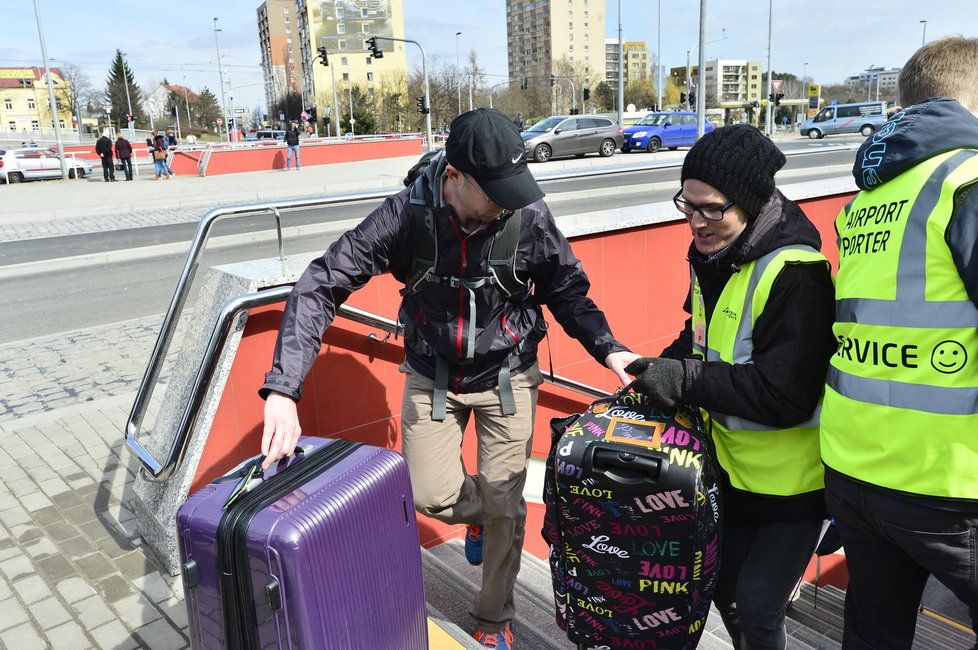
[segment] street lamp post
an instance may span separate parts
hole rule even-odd
[[[920,20],[919,23],[921,23],[923,27],[922,33],[922,37],[921,46],[925,45],[926,41],[926,30],[927,20]]]
[[[128,74],[126,74],[127,66],[124,60],[123,65],[123,72],[127,103],[128,111],[127,127],[129,131],[129,135],[130,139],[134,139],[133,114],[130,96]],[[127,56],[126,52],[121,52],[122,56]]]
[[[431,151],[433,146],[430,106],[430,89],[426,65],[426,58],[424,49],[419,42],[409,39],[404,39],[382,36],[374,36],[375,41],[384,40],[411,43],[417,46],[421,52],[422,62],[423,77],[425,89],[425,106],[429,107],[426,116],[427,151]]]
[[[619,127],[623,127],[623,122],[624,102],[623,98],[624,86],[624,66],[623,49],[622,22],[623,2],[618,0],[618,91],[617,114],[617,119]]]
[[[351,130],[351,135],[355,136],[355,129],[354,125],[355,123],[353,103],[352,90],[352,85],[348,87],[349,95],[350,119],[349,121]]]
[[[459,38],[462,33],[460,30],[456,34],[456,72],[460,71],[459,70]],[[461,99],[462,95],[461,80],[461,75],[459,79],[457,91],[458,91],[458,95],[457,114],[461,114]]]
[[[808,62],[804,62],[803,65],[803,70],[802,83],[807,85],[807,67],[809,64]]]
[[[687,110],[691,109],[692,107],[689,101],[689,91],[692,90],[693,85],[691,79],[691,69],[690,60],[691,52],[699,47],[699,42],[691,46],[687,51],[686,81],[687,91]],[[722,36],[704,44],[711,44],[725,39],[725,28],[721,28]],[[698,68],[697,79],[697,87],[699,86],[699,82],[702,77],[702,71]]]
[[[494,85],[489,88],[489,108],[493,108],[493,92],[495,89],[521,80],[509,80]]]
[[[705,52],[707,0],[700,0],[700,10],[699,39],[700,45],[698,67],[698,84],[696,100],[697,120],[697,138],[703,137],[705,130],[705,86],[702,82],[705,76]],[[717,70],[718,77],[721,73]]]
[[[767,76],[768,101],[766,113],[765,129],[769,138],[773,136],[773,127],[772,123],[773,115],[773,102],[771,98],[773,94],[773,87],[771,63],[772,51],[773,2],[773,0],[769,0],[769,26],[768,43]]]
[[[657,35],[656,71],[657,99],[656,108],[661,111],[663,109],[662,104],[662,73],[661,50],[661,0],[658,0]]]
[[[219,46],[218,34],[221,30],[218,26],[218,18],[214,16],[213,20],[214,24],[215,42],[217,53],[217,61],[219,72],[222,103],[223,123],[222,127],[225,132],[225,140],[230,143],[230,132],[227,123],[227,108],[224,90],[224,78],[221,63],[221,56]]]
[[[190,129],[192,124],[192,120],[190,111],[189,106],[188,89],[186,83],[186,76],[184,73],[183,78],[183,88],[185,100],[185,105],[187,117],[188,130]]]
[[[48,59],[46,51],[46,44],[40,15],[39,0],[34,0],[35,13],[46,79],[48,89],[50,106],[52,113],[52,122],[55,133],[60,164],[62,173],[62,179],[67,181],[68,173],[58,119],[57,102],[55,98],[53,85],[48,64]]]

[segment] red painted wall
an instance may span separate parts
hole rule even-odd
[[[689,281],[686,253],[690,239],[687,224],[681,221],[573,239],[571,244],[592,281],[591,297],[606,313],[616,337],[640,355],[655,355],[673,340],[687,318],[682,309]],[[378,342],[367,338],[372,329],[340,318],[328,331],[320,355],[309,376],[299,410],[304,435],[343,437],[400,450],[400,418],[403,377],[397,368],[404,355],[399,341]],[[195,490],[260,450],[263,404],[257,393],[270,364],[283,304],[253,310],[234,362],[191,491]],[[546,370],[551,353],[555,373],[610,391],[617,387],[616,377],[589,357],[580,345],[555,326],[550,329],[550,354],[544,341],[540,347],[541,366]],[[549,419],[583,410],[589,399],[545,384],[541,387],[532,454],[543,458],[549,450]],[[374,279],[348,301],[352,305],[392,319],[397,315],[399,284],[388,274]],[[822,233],[824,253],[836,264],[834,218],[851,194],[800,202]],[[422,544],[432,545],[458,535],[458,529],[421,517]],[[541,528],[542,508],[530,507],[526,549],[546,558],[546,549],[536,533]],[[462,447],[467,466],[475,468],[475,443],[471,425]]]
[[[300,144],[301,165],[306,166],[377,159],[393,157],[418,155],[422,154],[422,142],[420,138],[414,139],[394,139],[378,141],[335,144],[304,142]],[[252,149],[216,149],[212,153],[204,175],[214,175],[285,168],[287,148],[283,145],[258,147]]]

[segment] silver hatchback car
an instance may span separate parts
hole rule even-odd
[[[17,183],[28,180],[49,179],[61,178],[61,169],[57,151],[45,148],[17,148],[15,149],[0,149],[0,180],[9,183]],[[92,173],[91,163],[83,159],[66,156],[66,162],[69,178],[83,178]]]
[[[575,116],[554,116],[543,119],[522,132],[528,158],[540,162],[545,162],[553,157],[573,155],[581,157],[589,153],[597,153],[603,157],[611,156],[624,142],[623,130],[611,119],[595,115],[579,115]]]

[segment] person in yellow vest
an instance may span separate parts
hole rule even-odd
[[[711,430],[722,478],[723,520],[720,575],[714,599],[736,647],[786,648],[785,615],[787,603],[813,552],[826,514],[816,415],[828,362],[835,348],[832,330],[834,294],[829,265],[820,252],[820,234],[798,205],[775,188],[774,175],[785,163],[785,155],[753,126],[732,124],[705,135],[688,152],[681,172],[682,188],[674,197],[675,206],[686,215],[693,239],[688,252],[692,284],[685,308],[691,316],[677,339],[657,357],[638,359],[625,369],[639,378],[632,384],[663,409],[682,401],[700,407]]]
[[[900,102],[904,106],[861,146],[852,171],[861,192],[836,218],[840,255],[834,332],[839,343],[828,374],[821,417],[821,450],[826,469],[826,499],[841,532],[850,578],[845,607],[843,648],[911,648],[924,585],[931,574],[957,595],[970,610],[973,628],[978,632],[978,580],[976,562],[978,527],[978,189],[978,109],[978,39],[955,37],[931,42],[914,53],[899,75]]]

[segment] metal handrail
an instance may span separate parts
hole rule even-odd
[[[391,191],[376,191],[362,193],[264,203],[257,203],[211,209],[201,218],[188,251],[186,260],[164,319],[146,370],[140,384],[125,430],[126,440],[137,438],[178,321],[198,266],[199,257],[206,243],[213,225],[219,220],[268,212],[275,217],[276,223],[279,259],[284,259],[284,252],[280,211],[284,209],[310,207],[387,197]]]
[[[136,432],[126,431],[126,443],[141,464],[144,478],[154,482],[166,482],[183,462],[192,432],[197,422],[208,390],[212,383],[212,379],[233,324],[241,313],[252,308],[286,300],[292,289],[291,284],[277,287],[236,297],[225,304],[216,321],[194,378],[189,398],[180,419],[175,435],[163,460],[159,460],[136,439]],[[346,305],[341,305],[337,312],[337,316],[397,335],[403,334],[403,327],[395,321]],[[609,393],[585,384],[556,375],[544,375],[545,379],[556,385],[596,398],[607,397]],[[367,336],[372,340],[380,340],[372,333]]]

